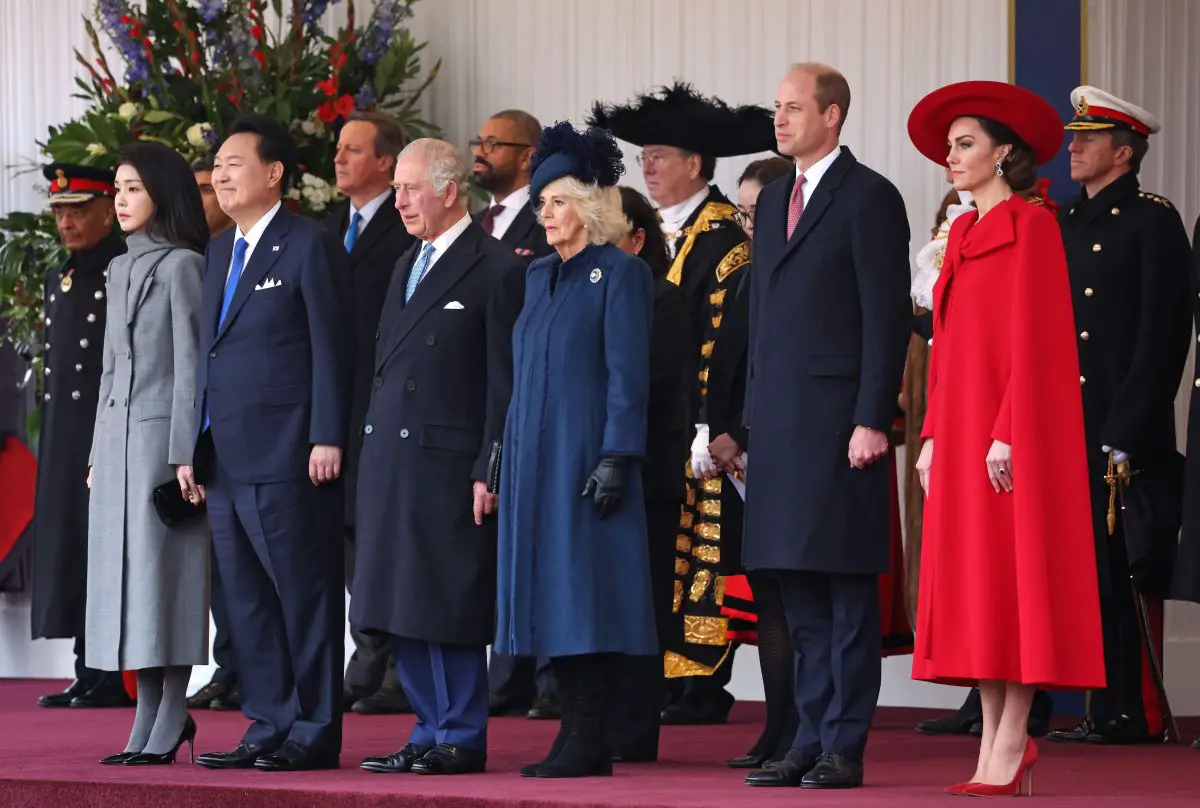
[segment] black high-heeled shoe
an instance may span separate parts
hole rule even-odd
[[[124,752],[109,756],[100,760],[100,764],[105,765],[122,765],[126,763],[128,759],[139,753],[132,752]]]
[[[188,742],[190,762],[195,763],[194,748],[194,742],[197,732],[197,727],[193,719],[189,714],[179,739],[171,750],[163,754],[143,753],[135,754],[127,759],[123,765],[162,765],[175,763],[177,752],[184,742]]]

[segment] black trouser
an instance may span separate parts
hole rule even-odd
[[[493,648],[490,654],[488,673],[490,697],[508,704],[514,708],[524,709],[530,707],[537,696],[553,696],[556,691],[552,668],[547,658],[517,657],[496,653]]]
[[[236,662],[229,633],[229,621],[221,579],[214,557],[210,567],[211,610],[215,629],[212,652],[213,659],[217,667],[210,682],[222,685],[229,691],[238,690],[239,685]]]
[[[386,685],[400,687],[391,650],[393,643],[391,635],[380,633],[364,634],[351,625],[350,632],[355,648],[346,666],[343,689],[347,698],[360,699],[372,695]],[[356,552],[356,536],[353,526],[347,526],[344,538],[344,549],[347,592],[352,595]]]
[[[99,670],[87,667],[85,663],[86,657],[86,649],[84,637],[82,635],[74,639],[73,651],[75,656],[74,669],[76,679],[88,689],[92,688],[107,681],[123,684],[123,680],[120,672]]]

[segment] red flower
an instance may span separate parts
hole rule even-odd
[[[317,113],[318,118],[323,122],[330,125],[340,117],[347,117],[355,111],[354,98],[347,94],[342,96],[335,101],[328,101],[321,105]]]
[[[263,41],[264,35],[264,28],[260,25],[254,25],[251,29],[251,35],[259,42]]]
[[[259,64],[261,69],[266,70],[266,60],[265,56],[263,52],[258,50],[253,50],[252,54]]]
[[[337,91],[337,82],[336,77],[332,77],[324,82],[319,82],[316,86],[323,94],[329,97],[336,95]]]
[[[355,111],[355,103],[352,96],[345,94],[334,102],[334,106],[340,117],[348,117]]]

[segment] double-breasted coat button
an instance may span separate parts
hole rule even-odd
[[[1086,342],[1089,338],[1090,340],[1090,335],[1088,331],[1084,331],[1080,333],[1080,338]]]
[[[1081,385],[1086,383],[1086,378],[1082,375],[1078,378],[1080,378],[1080,383]]]
[[[372,434],[373,430],[373,425],[367,424],[364,428],[364,434],[368,435]]]
[[[46,342],[44,345],[44,350],[48,351],[51,347],[50,343]]]
[[[1111,214],[1115,216],[1115,215],[1119,215],[1120,211],[1121,210],[1117,207],[1113,207],[1111,210]]]
[[[45,325],[50,327],[51,323],[51,318],[46,316],[45,321]]]
[[[56,295],[52,294],[51,294],[50,298],[50,302],[53,303],[54,303],[56,299]]]
[[[434,346],[436,342],[435,335],[428,335],[426,339],[427,346]]]
[[[382,377],[376,376],[373,380],[373,386],[376,388],[381,388],[383,383]]]
[[[216,358],[217,354],[214,350],[209,353],[209,358]]]
[[[1102,248],[1100,243],[1095,243],[1092,248],[1093,252],[1100,252]]]
[[[1085,297],[1092,297],[1094,294],[1094,288],[1089,287],[1084,290]]]
[[[97,290],[94,294],[95,300],[99,300],[103,299],[104,295],[103,291]]]
[[[399,434],[402,439],[407,439],[409,436],[409,430],[405,429],[401,429]]]
[[[51,394],[47,393],[43,396],[45,401],[50,401],[51,399]],[[1199,379],[1196,386],[1200,387],[1200,380]]]
[[[75,370],[80,373],[83,369],[83,365],[81,364],[75,364]]]
[[[114,399],[109,399],[107,406],[109,407],[113,407],[115,403]]]
[[[1198,388],[1200,388],[1200,379],[1196,379],[1195,383],[1194,381],[1194,386]],[[49,395],[47,395],[47,400],[49,399]]]
[[[74,391],[70,394],[73,400],[78,400],[80,397],[80,392],[78,391]]]
[[[85,338],[80,340],[80,347],[85,348],[89,347],[89,341]]]
[[[415,391],[416,387],[415,381],[410,379],[406,383],[406,389],[411,392],[411,391]]]
[[[47,367],[45,368],[44,369],[44,375],[49,376],[51,373],[51,368]]]
[[[88,314],[86,319],[88,323],[94,323],[96,320],[96,315],[94,314]]]

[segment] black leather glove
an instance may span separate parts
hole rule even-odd
[[[616,511],[623,502],[625,495],[628,458],[620,457],[607,457],[602,459],[587,481],[581,497],[592,497],[601,519],[605,519]]]

